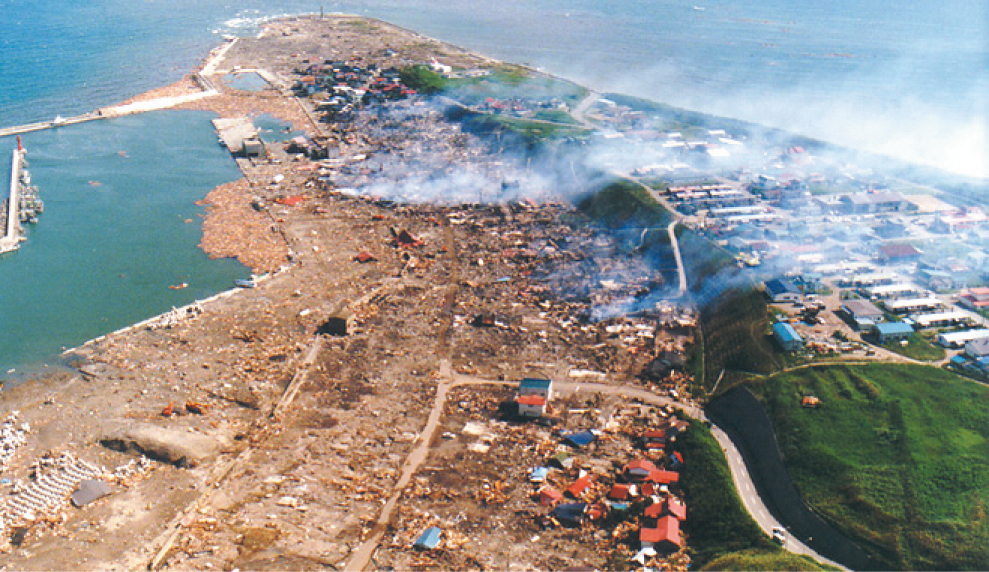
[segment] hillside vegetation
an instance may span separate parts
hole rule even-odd
[[[753,384],[772,416],[785,461],[798,488],[808,504],[862,544],[864,548],[893,569],[928,570],[932,569],[983,570],[989,565],[989,521],[985,512],[989,501],[989,389],[939,369],[916,365],[879,364],[862,366],[838,366],[807,368],[778,375]],[[799,402],[804,395],[815,395],[823,401],[821,409],[803,409]]]
[[[736,491],[723,451],[705,424],[696,420],[690,422],[689,430],[678,436],[677,447],[686,460],[681,476],[688,512],[684,527],[692,553],[692,566],[713,570],[822,570],[821,565],[812,559],[786,552],[772,543],[746,511]]]
[[[809,557],[778,550],[767,550],[751,549],[722,556],[708,563],[699,569],[706,571],[750,571],[754,570],[765,571],[800,571],[809,572],[833,569],[829,567],[824,567]]]

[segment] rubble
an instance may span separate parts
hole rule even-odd
[[[114,485],[114,493],[73,513],[63,513],[62,537],[33,532],[10,556],[12,567],[26,567],[34,545],[48,568],[110,567],[145,568],[152,551],[160,568],[233,568],[276,563],[290,549],[302,569],[330,564],[341,567],[371,534],[385,501],[399,493],[397,512],[375,561],[381,566],[463,569],[502,568],[507,558],[550,570],[589,562],[597,566],[634,531],[621,522],[600,539],[601,525],[540,531],[540,522],[549,512],[531,498],[541,485],[564,491],[585,470],[593,482],[581,493],[596,524],[609,520],[601,502],[615,480],[614,461],[630,459],[642,428],[670,413],[648,408],[622,414],[609,400],[550,403],[541,425],[510,423],[497,418],[498,405],[512,397],[511,389],[451,388],[427,462],[404,490],[395,489],[405,461],[420,439],[439,387],[456,371],[492,381],[532,377],[630,384],[682,392],[690,377],[679,369],[650,376],[641,374],[649,365],[687,352],[693,342],[690,309],[649,294],[661,292],[666,280],[629,246],[582,217],[519,156],[447,119],[444,108],[414,95],[357,110],[347,121],[326,120],[306,101],[283,96],[306,67],[330,60],[398,68],[442,48],[445,60],[469,70],[490,62],[402,31],[383,27],[374,50],[366,49],[351,19],[277,21],[262,38],[243,38],[231,46],[221,66],[266,67],[278,81],[262,95],[229,92],[189,105],[234,117],[268,112],[306,131],[305,141],[269,142],[264,157],[236,159],[246,178],[217,188],[207,197],[203,247],[211,256],[235,256],[255,271],[274,273],[235,293],[164,315],[145,327],[112,334],[76,350],[86,374],[45,388],[58,399],[10,401],[32,403],[31,424],[46,423],[45,437],[119,469],[101,477]],[[443,529],[439,549],[412,553],[413,535],[431,526]],[[592,445],[564,453],[561,434],[601,428]],[[539,484],[527,481],[532,467],[551,466]],[[633,315],[624,315],[628,302],[646,300]]]

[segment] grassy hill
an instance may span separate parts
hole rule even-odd
[[[789,470],[805,501],[893,569],[929,570],[933,569],[982,570],[989,566],[989,521],[985,512],[989,501],[989,389],[936,368],[915,365],[877,364],[864,366],[832,366],[801,369],[754,382],[753,388],[767,404]],[[803,409],[799,400],[806,395],[815,395],[823,401],[821,409]]]
[[[819,563],[808,557],[779,550],[767,550],[751,549],[722,556],[708,563],[699,569],[706,571],[750,571],[754,570],[765,571],[817,571],[831,569],[822,567]]]
[[[689,429],[678,437],[677,448],[686,460],[681,476],[688,513],[684,526],[691,552],[693,566],[706,570],[824,570],[819,563],[810,558],[786,552],[772,543],[746,511],[735,489],[724,453],[706,425],[697,421],[691,421]]]

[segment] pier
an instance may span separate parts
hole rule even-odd
[[[3,223],[4,232],[0,239],[0,254],[18,249],[20,242],[19,206],[20,198],[20,180],[24,151],[19,145],[12,153],[10,185],[9,194],[5,209],[6,219]]]
[[[58,117],[54,120],[8,127],[4,128],[0,128],[0,138],[25,133],[53,128],[61,126],[76,124],[103,118],[99,112],[93,112],[67,118]]]
[[[227,42],[211,54],[203,69],[192,76],[201,91],[168,97],[162,97],[105,107],[92,112],[70,117],[57,116],[54,120],[0,128],[0,138],[103,119],[173,107],[181,104],[219,95],[221,91],[210,76],[216,73],[218,64],[237,40]],[[37,191],[26,182],[22,187],[22,176],[25,152],[18,136],[18,146],[12,153],[11,172],[9,194],[5,201],[0,201],[0,254],[17,250],[22,240],[21,216],[22,200],[27,197],[26,214],[33,216],[31,210],[37,208],[37,212],[41,212],[42,204],[33,194]],[[270,75],[265,78],[270,82],[275,77]]]

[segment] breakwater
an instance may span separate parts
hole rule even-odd
[[[57,117],[54,120],[0,128],[0,138],[10,136],[48,129],[56,127],[76,124],[103,118],[101,113],[97,111],[67,118]]]
[[[23,150],[18,147],[12,153],[10,185],[8,197],[2,211],[5,216],[3,223],[3,234],[0,238],[0,254],[19,248],[20,237],[19,212],[21,177],[21,171],[23,163]]]

